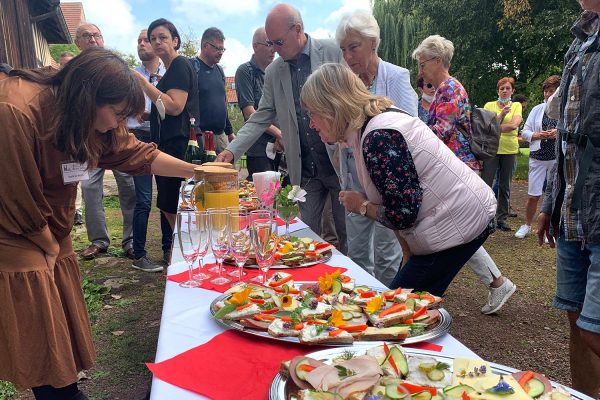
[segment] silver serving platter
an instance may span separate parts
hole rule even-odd
[[[388,343],[392,343],[411,344],[431,340],[448,333],[452,322],[452,318],[448,311],[441,307],[436,309],[440,312],[440,319],[437,325],[420,335],[409,337],[402,341],[388,341]],[[300,343],[298,337],[277,337],[271,336],[268,332],[249,328],[242,325],[235,321],[226,321],[219,319],[215,319],[216,322],[224,327],[234,329],[249,334],[275,340],[296,343]],[[225,300],[229,298],[232,294],[223,294],[212,301],[210,308],[211,316],[217,312],[216,306],[217,302]],[[355,340],[354,345],[372,345],[377,341],[363,341]],[[347,346],[347,344],[322,343],[318,346],[338,347]],[[382,292],[390,289],[378,287],[370,287],[371,290]],[[303,284],[308,283],[315,283],[313,282],[295,282],[294,286],[298,287]]]
[[[322,263],[326,263],[331,259],[332,255],[332,250],[328,250],[322,254],[323,258],[318,260],[297,264],[288,265],[282,264],[276,264],[271,266],[270,269],[292,269],[303,268],[313,266]],[[256,264],[245,264],[243,268],[255,269],[259,269],[259,266]],[[236,265],[233,259],[227,259],[223,262],[228,265]]]
[[[335,358],[347,351],[353,352],[357,355],[365,354],[366,350],[384,342],[372,342],[367,345],[349,346],[323,350],[307,354],[307,356],[326,362],[330,362]],[[290,389],[287,384],[287,378],[278,373],[273,380],[269,392],[269,400],[293,400],[297,398],[294,393],[290,393]],[[403,348],[404,352],[410,356],[424,356],[436,358],[440,362],[444,362],[448,364],[452,367],[455,356],[451,356],[431,351],[407,348]],[[492,372],[499,375],[507,375],[518,371],[517,369],[494,363],[489,363]],[[592,398],[577,391],[552,381],[550,382],[554,388],[561,386],[571,394],[574,399],[583,400],[593,400]]]

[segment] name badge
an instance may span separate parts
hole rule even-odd
[[[65,185],[82,181],[89,180],[89,173],[87,163],[67,162],[63,162],[61,165],[61,171],[63,179],[63,182]]]

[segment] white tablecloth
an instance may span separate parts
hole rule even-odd
[[[212,301],[222,293],[201,289],[188,289],[182,288],[175,282],[167,281],[166,285],[159,337],[155,362],[160,362],[207,342],[215,336],[225,330],[210,319],[209,307]],[[151,396],[151,400],[177,399],[182,400],[203,399],[204,397],[153,377]],[[380,287],[384,285],[356,264],[336,250],[328,264],[349,269],[346,273],[355,279],[357,283]],[[460,355],[470,357],[478,356],[449,334],[447,334],[431,342],[443,346],[442,353],[448,355]],[[168,273],[172,274],[181,272],[187,269],[180,253],[175,238],[173,250],[173,260],[174,264],[169,267]],[[295,236],[318,238],[316,234],[307,228],[295,232]],[[208,255],[205,262],[214,262]],[[311,352],[311,348],[307,347],[307,353]]]

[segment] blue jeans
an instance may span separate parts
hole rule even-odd
[[[406,288],[412,288],[416,291],[427,291],[437,296],[442,296],[449,285],[456,275],[464,265],[482,245],[487,238],[488,234],[486,232],[470,242],[449,249],[426,255],[412,255],[406,265],[399,270],[390,287],[391,289],[395,289],[399,287]]]
[[[576,324],[582,329],[596,333],[600,333],[600,244],[584,244],[580,241],[566,241],[562,232],[557,241],[557,273],[556,277],[557,289],[553,305],[557,308],[566,311],[575,313],[581,312]]]
[[[133,222],[133,245],[134,255],[136,259],[146,256],[145,244],[147,237],[147,233],[148,221],[151,209],[152,191],[152,175],[142,175],[138,176],[134,176],[136,202],[134,211]],[[139,140],[149,144],[150,140],[150,135],[149,131],[147,135],[138,133],[135,135]]]

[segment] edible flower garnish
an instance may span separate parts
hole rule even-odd
[[[332,314],[329,320],[330,325],[337,327],[339,327],[345,325],[345,322],[343,318],[343,314],[342,311],[338,310],[333,310]]]
[[[248,297],[252,290],[251,288],[246,288],[241,291],[233,294],[231,298],[229,299],[229,303],[234,304],[238,306],[245,304],[248,302]]]
[[[330,274],[326,272],[324,277],[319,277],[318,279],[319,287],[322,293],[327,293],[331,292],[331,289],[333,285],[333,282],[339,278],[341,274],[341,270],[339,269],[334,272]]]
[[[505,381],[504,380],[503,376],[501,376],[499,381],[498,384],[493,387],[486,390],[486,392],[495,394],[500,395],[505,395],[514,394],[515,392],[513,388]]]
[[[282,307],[287,307],[291,306],[293,302],[293,297],[288,294],[286,294],[281,297],[281,301]]]
[[[377,296],[368,301],[366,308],[366,311],[372,314],[380,310],[384,302],[384,300],[382,296]]]

